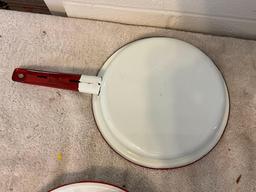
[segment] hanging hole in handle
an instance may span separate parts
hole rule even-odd
[[[24,74],[20,73],[19,75],[18,73],[18,78],[21,79],[25,78],[24,77]]]

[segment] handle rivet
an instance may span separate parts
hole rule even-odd
[[[18,78],[22,79],[23,77],[24,79],[24,74],[20,73],[22,74],[18,74]]]

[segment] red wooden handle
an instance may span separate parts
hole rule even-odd
[[[76,91],[78,91],[78,85],[81,75],[77,74],[72,74],[60,73],[44,71],[33,70],[20,68],[16,68],[13,73],[12,78],[13,81],[37,85],[51,87]]]

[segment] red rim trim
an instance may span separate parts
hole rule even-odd
[[[125,189],[121,187],[111,184],[107,183],[108,182],[97,181],[85,180],[87,181],[82,181],[71,183],[65,184],[50,190],[50,191],[47,192],[52,192],[57,189],[59,189],[66,186],[75,184],[86,183],[91,183],[102,184],[117,188],[118,189],[122,190],[124,192],[130,192]]]

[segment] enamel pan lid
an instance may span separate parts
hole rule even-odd
[[[118,153],[125,158],[134,163],[143,166],[153,168],[171,168],[183,166],[191,163],[199,159],[205,155],[216,145],[224,131],[228,119],[229,109],[229,99],[226,84],[220,72],[210,58],[197,48],[185,42],[176,39],[160,37],[148,38],[133,42],[123,47],[113,54],[105,63],[98,75],[102,80],[101,87],[99,95],[93,95],[93,111],[99,129],[108,144]]]
[[[224,131],[228,119],[229,109],[229,97],[225,82],[220,72],[208,56],[197,48],[185,42],[172,38],[154,37],[140,40],[130,43],[116,51],[104,64],[97,77],[78,74],[68,74],[16,68],[11,79],[19,82],[65,89],[89,93],[93,93],[93,111],[99,129],[108,144],[119,154],[130,161],[142,166],[153,168],[172,168],[187,165],[199,159],[205,155],[216,145]]]

